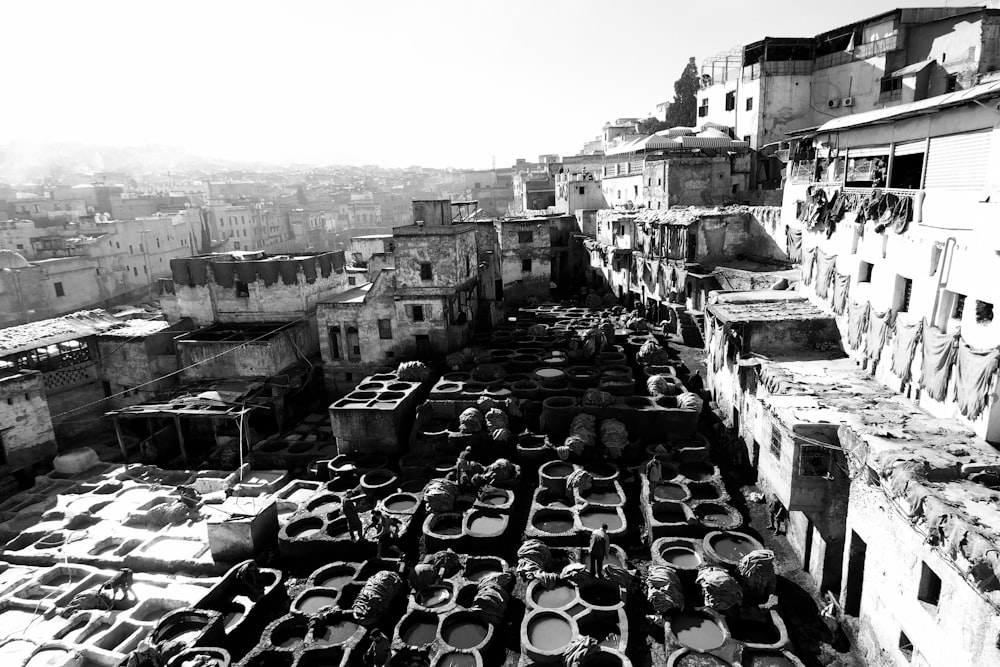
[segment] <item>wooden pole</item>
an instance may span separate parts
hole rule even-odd
[[[112,419],[118,443],[122,453],[126,469],[128,468],[129,462],[128,456],[123,438],[119,419],[117,417]]]
[[[181,452],[183,461],[185,466],[189,465],[189,461],[179,415],[174,414],[173,419],[174,423],[179,445]]]

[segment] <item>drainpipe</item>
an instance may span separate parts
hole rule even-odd
[[[938,277],[938,282],[934,302],[931,313],[931,324],[937,323],[937,313],[940,302],[941,293],[949,275],[951,266],[953,259],[954,249],[957,244],[957,239],[953,236],[946,239],[944,248],[942,255]]]

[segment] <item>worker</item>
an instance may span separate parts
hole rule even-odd
[[[787,530],[788,513],[786,509],[779,499],[775,495],[772,499],[769,516],[769,528],[777,535],[785,534]]]
[[[466,447],[459,455],[456,461],[456,475],[459,487],[468,487],[471,483],[471,462],[472,451],[471,447]]]
[[[377,627],[371,631],[370,636],[371,643],[364,655],[364,663],[366,667],[382,667],[387,663],[390,655],[390,641]]]
[[[590,543],[590,572],[592,576],[598,577],[602,576],[603,562],[607,555],[609,548],[609,543],[608,528],[607,524],[602,524],[601,528],[593,531]]]
[[[653,456],[646,465],[644,471],[650,484],[658,484],[662,479],[662,464],[657,456]]]
[[[357,506],[355,500],[352,496],[345,496],[342,505],[342,512],[346,520],[351,540],[355,542],[363,538],[363,525],[358,513]]]
[[[372,514],[372,522],[370,529],[374,534],[377,546],[377,558],[382,559],[386,548],[394,551],[400,559],[406,555],[400,549],[391,543],[391,540],[396,537],[395,532],[395,519],[384,516],[379,510],[374,510]]]
[[[415,565],[411,570],[408,579],[411,588],[419,592],[425,591],[437,585],[444,576],[444,568],[438,568],[432,563],[421,562]]]

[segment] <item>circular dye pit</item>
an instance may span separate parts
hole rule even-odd
[[[336,495],[326,494],[318,497],[311,501],[307,506],[307,510],[316,514],[320,514],[325,515],[341,509],[341,501]]]
[[[460,617],[446,621],[442,630],[442,637],[445,643],[457,649],[469,649],[477,647],[486,639],[488,632],[487,626],[479,621],[466,617]]]
[[[571,464],[559,462],[554,462],[544,466],[541,471],[546,476],[554,478],[564,478],[570,475],[574,471],[574,467]]]
[[[722,645],[726,639],[721,627],[715,620],[703,614],[681,613],[672,616],[670,625],[671,629],[681,644],[689,648],[702,651],[715,649]]]
[[[696,462],[691,463],[685,463],[680,466],[680,474],[693,481],[703,481],[713,476],[715,472],[714,467],[706,463]]]
[[[661,557],[665,563],[674,567],[682,569],[697,569],[701,564],[702,560],[698,553],[688,548],[676,546],[666,548],[661,551]]]
[[[506,519],[502,516],[489,514],[481,512],[475,512],[470,515],[468,526],[469,533],[475,536],[494,536],[503,531],[506,526]]]
[[[734,639],[750,644],[767,645],[777,644],[781,639],[780,630],[769,620],[759,620],[751,618],[732,619],[729,625],[730,632]]]
[[[582,511],[579,515],[582,523],[585,528],[592,530],[597,530],[603,525],[607,525],[608,531],[615,531],[621,529],[624,524],[622,519],[618,512],[600,509],[590,508]]]
[[[711,503],[706,503],[694,507],[694,513],[701,522],[707,525],[723,525],[731,523],[732,519],[731,515],[723,506]]]
[[[540,512],[534,517],[533,522],[534,527],[544,532],[554,534],[569,532],[574,528],[574,524],[572,516],[569,512],[557,511],[547,511],[545,512]]]
[[[359,627],[359,625],[353,621],[345,618],[333,622],[327,625],[323,625],[317,629],[314,635],[315,642],[336,645],[342,644],[353,636]]]
[[[560,584],[548,589],[544,589],[537,585],[534,590],[532,597],[536,605],[543,608],[552,609],[561,608],[569,604],[577,598],[577,590],[570,586]]]
[[[653,497],[660,500],[682,500],[686,498],[688,494],[684,487],[678,484],[666,482],[656,485],[653,489]]]
[[[796,663],[782,653],[775,651],[752,651],[748,649],[744,651],[742,663],[747,667],[796,667]]]
[[[449,588],[442,586],[437,586],[416,594],[416,599],[419,604],[428,608],[434,608],[442,606],[448,602],[452,598],[452,593]]]
[[[652,510],[653,517],[657,522],[670,524],[675,523],[686,523],[688,519],[687,515],[682,504],[674,502],[662,502],[655,505]]]
[[[610,583],[601,581],[593,581],[580,587],[580,597],[587,603],[596,607],[612,607],[621,602],[621,596],[618,587]]]
[[[387,511],[397,513],[409,513],[416,509],[418,504],[418,500],[412,496],[400,494],[394,494],[385,499],[383,505]]]
[[[508,495],[493,493],[482,496],[479,500],[483,503],[494,506],[502,506],[507,504],[509,500]]]
[[[623,500],[622,496],[613,488],[608,489],[594,490],[589,491],[584,497],[587,502],[591,503],[607,505],[618,505],[622,504]]]
[[[463,653],[452,652],[444,654],[435,664],[435,667],[476,667],[477,664],[475,656],[469,653]]]
[[[323,527],[324,523],[321,519],[314,517],[308,517],[292,522],[285,527],[286,535],[290,538],[309,538],[315,536]]]
[[[339,590],[345,585],[353,580],[355,573],[353,569],[349,568],[331,568],[316,577],[315,583],[316,587],[331,588]]]
[[[538,650],[549,653],[561,650],[573,639],[573,629],[569,620],[562,616],[555,614],[540,614],[528,621],[527,634],[528,642]]]
[[[295,648],[303,643],[308,631],[307,625],[298,619],[294,619],[287,622],[279,624],[272,632],[271,637],[271,644],[276,647],[283,648]]]
[[[462,527],[459,516],[441,516],[435,518],[429,527],[431,531],[439,535],[451,536],[463,534]]]
[[[710,547],[721,557],[727,560],[734,561],[739,561],[747,554],[757,548],[753,541],[748,537],[735,533],[726,532],[715,536],[709,540]]]
[[[411,646],[423,646],[431,643],[436,639],[437,631],[437,621],[433,618],[417,618],[408,620],[404,623],[400,630],[400,636],[403,642]]]
[[[66,663],[70,653],[67,649],[52,647],[54,648],[46,648],[38,650],[27,662],[25,667],[60,667]]]
[[[478,582],[490,575],[497,573],[502,572],[502,568],[497,564],[490,561],[482,561],[467,566],[465,577],[468,581]]]
[[[295,606],[296,610],[305,614],[312,615],[319,613],[324,607],[332,607],[336,605],[337,596],[334,591],[318,591],[305,593],[296,601]]]
[[[719,490],[712,484],[708,482],[696,482],[689,485],[689,488],[693,499],[702,500],[714,500],[719,498],[720,496]]]

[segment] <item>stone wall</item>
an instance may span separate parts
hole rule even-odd
[[[7,465],[16,470],[26,467],[56,454],[55,436],[41,373],[34,371],[23,371],[0,378],[0,441],[3,447]]]

